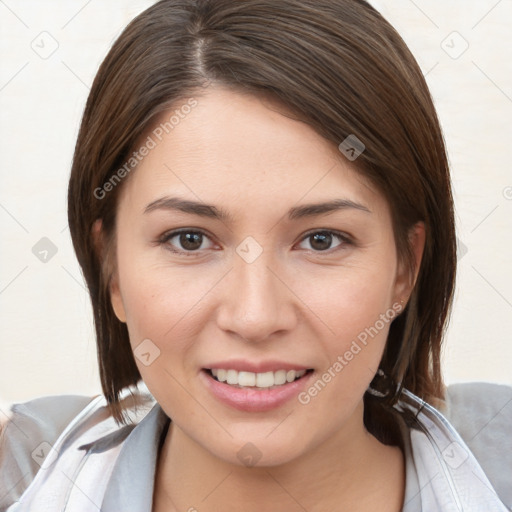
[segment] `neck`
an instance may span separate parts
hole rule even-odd
[[[400,448],[383,445],[364,428],[362,402],[350,424],[336,432],[322,443],[289,462],[278,466],[264,467],[248,467],[232,464],[216,457],[199,445],[172,422],[163,445],[158,464],[154,497],[154,512],[178,510],[208,512],[216,510],[243,510],[247,512],[266,510],[294,511],[305,510],[313,512],[329,509],[356,512],[375,510],[395,512],[401,510],[403,500],[405,473],[403,458]]]

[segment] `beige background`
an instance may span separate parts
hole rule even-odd
[[[0,5],[0,155],[0,230],[2,237],[0,276],[0,400],[6,403],[26,400],[39,395],[68,393],[91,394],[100,392],[96,366],[94,335],[90,305],[70,241],[66,215],[66,185],[79,121],[93,76],[112,42],[131,18],[153,2],[128,0],[60,0],[1,0]],[[512,384],[512,228],[512,175],[510,162],[512,102],[512,0],[422,0],[380,1],[377,6],[407,41],[425,73],[441,118],[452,166],[458,230],[461,246],[458,288],[453,317],[447,335],[444,359],[446,382],[481,380]],[[43,264],[31,251],[43,236],[49,239],[58,251]]]

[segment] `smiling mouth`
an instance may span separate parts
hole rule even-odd
[[[298,380],[311,373],[314,369],[288,370],[281,370],[258,373],[243,371],[238,371],[233,369],[205,368],[203,370],[210,378],[234,388],[244,389],[267,390],[278,388]]]

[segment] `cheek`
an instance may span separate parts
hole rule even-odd
[[[130,343],[134,352],[134,359],[144,382],[161,404],[166,404],[166,412],[174,417],[179,417],[180,411],[187,411],[192,414],[190,395],[185,392],[183,385],[196,371],[195,358],[191,356],[200,333],[202,322],[202,299],[213,285],[212,277],[204,279],[192,276],[193,271],[183,272],[156,264],[143,255],[132,252],[119,257],[119,271],[123,301],[125,307]],[[140,356],[145,353],[151,354],[149,362]]]
[[[123,244],[121,239],[119,243],[118,262],[120,285],[132,347],[136,347],[143,339],[151,339],[160,349],[177,354],[186,352],[192,345],[194,337],[201,329],[200,317],[204,308],[205,298],[218,280],[217,274],[213,275],[211,270],[190,266],[173,267],[156,260],[154,255],[155,251],[134,250],[130,251],[123,251]],[[172,344],[165,341],[172,339]]]
[[[307,306],[314,311],[328,328],[333,338],[345,341],[357,337],[359,333],[374,325],[381,315],[391,308],[393,297],[393,268],[385,262],[370,264],[336,269],[336,271],[317,280],[309,280],[297,281],[297,287],[301,287],[301,295],[307,298]],[[314,287],[307,283],[316,283]]]
[[[349,401],[354,397],[360,398],[378,368],[386,342],[390,326],[396,315],[396,310],[392,308],[393,292],[393,268],[385,262],[376,263],[372,265],[339,269],[335,278],[319,280],[315,288],[302,288],[302,295],[308,297],[307,305],[320,319],[325,327],[322,331],[327,334],[318,338],[325,356],[324,364],[318,375],[330,390],[325,393],[324,398],[339,403]],[[323,389],[323,384],[319,383],[312,392],[313,396]]]

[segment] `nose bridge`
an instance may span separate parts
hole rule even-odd
[[[265,339],[274,332],[292,328],[295,317],[291,300],[291,294],[287,293],[285,285],[275,275],[279,270],[270,249],[263,250],[262,246],[249,237],[237,247],[236,252],[233,256],[233,269],[223,296],[219,318],[220,327],[226,330],[234,332],[249,341],[256,341]]]

